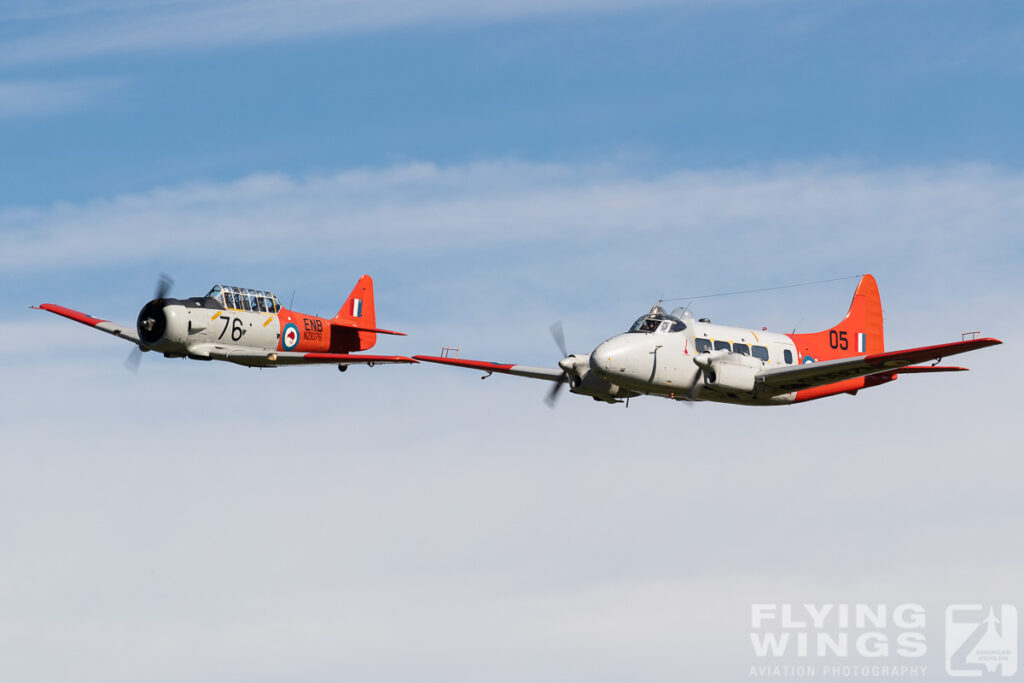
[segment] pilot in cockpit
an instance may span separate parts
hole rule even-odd
[[[648,314],[636,320],[629,330],[630,333],[679,332],[686,329],[686,324],[681,320],[673,315],[666,315],[660,307],[656,306]]]

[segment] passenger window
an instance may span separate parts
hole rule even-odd
[[[733,352],[739,354],[746,356],[750,356],[750,351],[748,345],[740,343],[735,343],[733,346]]]
[[[792,364],[793,360],[793,356],[791,350],[785,349],[783,353],[784,360],[786,364]]]
[[[726,341],[719,341],[714,341],[714,350],[725,350],[730,351],[731,347],[730,343]]]
[[[767,348],[762,346],[752,346],[752,355],[757,358],[763,361],[767,362],[769,359],[769,353]]]
[[[700,338],[696,338],[695,343],[696,353],[706,353],[712,351],[712,345],[710,340]]]

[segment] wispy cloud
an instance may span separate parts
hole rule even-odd
[[[799,259],[840,262],[856,253],[894,254],[902,250],[943,250],[968,240],[976,248],[1019,252],[1022,247],[1016,219],[1024,212],[1024,173],[981,166],[863,170],[832,166],[796,165],[763,169],[681,170],[645,176],[614,167],[492,162],[447,167],[413,164],[309,177],[257,173],[232,182],[198,182],[84,203],[6,209],[0,213],[0,268],[21,272],[44,271],[68,264],[107,265],[155,256],[186,242],[206,245],[194,256],[201,259],[224,247],[239,257],[258,262],[293,255],[325,262],[344,249],[383,253],[431,252],[469,244],[478,249],[517,245],[551,248],[602,249],[630,242],[676,246],[698,255],[702,245],[735,245],[730,258],[743,265],[759,262],[766,246],[787,264]],[[835,253],[837,243],[850,246],[846,253]]]
[[[636,0],[533,0],[478,2],[471,0],[435,0],[427,3],[404,0],[300,0],[288,2],[279,0],[222,0],[211,2],[182,0],[158,3],[95,2],[84,6],[60,4],[8,12],[29,25],[28,35],[10,40],[0,46],[0,63],[12,63],[71,59],[111,53],[199,48],[223,45],[259,43],[308,36],[351,33],[422,24],[469,24],[571,13],[594,13],[638,6]],[[644,5],[665,4],[670,0],[641,0]]]
[[[115,78],[82,78],[63,80],[29,80],[0,82],[0,118],[11,118],[61,113],[92,105],[124,84],[124,80]]]

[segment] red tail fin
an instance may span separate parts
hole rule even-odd
[[[796,345],[801,362],[807,362],[884,352],[883,318],[880,297],[876,282],[871,274],[863,276],[858,285],[848,312],[844,319],[831,329],[815,333],[789,335]]]
[[[337,339],[339,348],[343,345],[350,350],[366,350],[372,348],[376,341],[376,333],[371,331],[359,331],[339,328],[376,328],[373,287],[372,277],[363,274],[335,317],[330,321],[332,325],[332,350],[335,345],[334,340]]]

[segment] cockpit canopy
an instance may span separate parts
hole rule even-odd
[[[269,313],[276,313],[282,308],[275,295],[271,292],[221,285],[215,285],[205,297],[217,300],[229,309]]]
[[[686,329],[686,324],[675,314],[681,311],[688,314],[684,309],[676,309],[672,315],[666,314],[662,308],[656,303],[648,313],[637,319],[626,333],[680,332]]]

